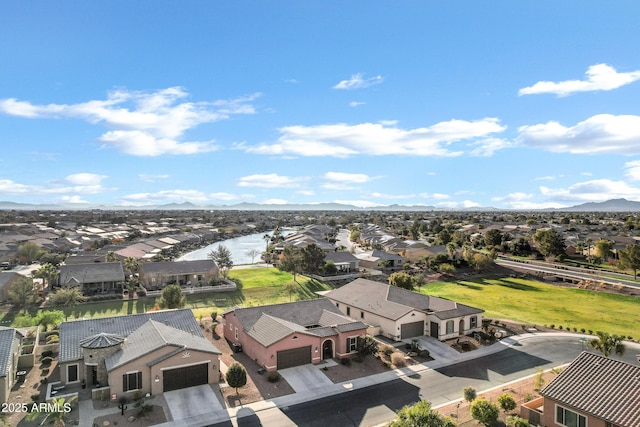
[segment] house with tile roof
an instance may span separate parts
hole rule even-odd
[[[64,287],[78,287],[82,290],[83,294],[89,296],[97,294],[101,294],[121,292],[125,279],[124,271],[121,262],[105,262],[103,263],[71,264],[70,265],[64,264],[60,266],[59,284]]]
[[[343,314],[368,324],[379,334],[398,341],[418,336],[427,335],[443,340],[471,334],[481,330],[483,310],[442,298],[427,296],[386,284],[362,278],[358,278],[350,283],[324,294]]]
[[[219,357],[221,352],[205,338],[190,309],[151,312],[126,316],[63,322],[60,326],[59,362],[61,382],[65,384],[83,383],[90,387],[109,387],[109,395],[128,396],[135,392],[156,394],[197,385],[218,383],[220,374]]]
[[[16,382],[17,378],[16,374],[22,345],[23,336],[20,332],[13,328],[0,327],[0,404],[7,402],[11,389]]]
[[[329,252],[324,259],[325,264],[330,261],[334,263],[339,274],[340,273],[350,273],[359,271],[359,264],[360,260],[353,255],[352,253],[348,252]]]
[[[521,416],[531,423],[552,427],[640,427],[640,366],[589,352],[583,352],[539,393],[543,396],[521,406]]]
[[[356,354],[357,338],[366,333],[367,325],[343,315],[328,299],[321,298],[312,300],[245,308],[236,307],[223,313],[224,337],[232,343],[240,343],[245,353],[268,371],[273,371],[310,363],[317,364],[326,359],[337,358],[348,358]]]
[[[199,285],[197,284],[206,285],[213,279],[217,278],[219,274],[219,269],[215,261],[209,259],[205,260],[180,261],[170,262],[156,262],[142,263],[139,272],[139,278],[147,290],[156,290],[161,289],[168,284],[178,284],[182,286]]]

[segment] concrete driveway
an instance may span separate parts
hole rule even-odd
[[[321,370],[321,368],[331,366],[332,362],[335,366],[335,362],[331,360],[319,365],[308,364],[290,368],[282,369],[278,371],[294,390],[298,393],[333,385],[331,381]]]
[[[178,420],[192,417],[213,412],[219,410],[225,409],[221,399],[221,395],[213,390],[211,385],[206,384],[198,386],[176,390],[164,393],[164,397],[166,401],[173,420]]]

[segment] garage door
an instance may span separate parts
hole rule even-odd
[[[208,384],[208,364],[206,363],[163,371],[163,391],[165,392],[204,384]]]
[[[278,351],[277,354],[277,369],[283,369],[287,368],[311,363],[311,346],[307,346],[288,350]]]
[[[424,323],[421,321],[417,322],[407,323],[401,325],[401,339],[404,339],[424,335]]]

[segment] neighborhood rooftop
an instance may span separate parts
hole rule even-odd
[[[0,327],[0,378],[5,377],[9,374],[8,370],[11,363],[12,351],[16,329],[12,328]]]

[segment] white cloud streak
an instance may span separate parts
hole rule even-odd
[[[519,133],[516,141],[520,144],[559,153],[586,154],[610,154],[633,155],[640,154],[640,116],[632,115],[621,115],[599,114],[591,117],[570,127],[566,127],[557,122],[553,121],[543,124],[523,126],[518,129]]]
[[[276,174],[255,174],[238,178],[237,185],[241,187],[277,188],[294,188],[299,187],[301,183],[309,179],[306,177],[293,177],[283,176]]]
[[[560,203],[573,202],[600,202],[617,198],[624,198],[632,200],[640,200],[640,188],[633,187],[622,181],[615,181],[607,179],[602,179],[598,180],[592,180],[574,184],[566,188],[558,188],[540,187],[541,194],[551,201]]]
[[[9,195],[39,195],[64,194],[67,199],[70,195],[89,194],[99,194],[115,190],[111,188],[106,188],[102,185],[102,181],[108,176],[86,173],[70,174],[62,180],[53,181],[45,185],[22,184],[8,179],[0,179],[0,194]]]
[[[0,113],[32,119],[53,118],[57,119],[68,118],[80,119],[93,124],[99,124],[110,129],[98,138],[103,143],[127,154],[137,156],[158,156],[166,154],[179,155],[209,152],[217,149],[213,141],[181,141],[185,132],[201,124],[215,122],[227,119],[234,115],[256,113],[251,102],[261,95],[256,94],[229,100],[219,100],[211,102],[194,102],[184,101],[189,95],[182,87],[172,87],[152,92],[129,91],[121,89],[110,92],[105,100],[93,100],[76,104],[57,104],[35,105],[26,101],[20,101],[12,98],[0,100]]]
[[[352,75],[349,79],[343,80],[336,84],[332,89],[344,90],[348,90],[361,89],[365,88],[382,83],[384,79],[379,75],[369,78],[364,78],[363,73],[357,73]]]
[[[619,73],[611,66],[603,63],[589,66],[585,74],[587,79],[583,80],[570,80],[557,82],[547,81],[540,81],[531,86],[520,89],[518,95],[544,94],[555,94],[560,97],[567,96],[577,92],[606,91],[616,89],[622,86],[632,83],[640,78],[640,71],[636,71]]]
[[[500,148],[497,143],[482,146],[478,139],[486,139],[489,135],[503,131],[507,128],[501,125],[496,118],[486,118],[478,121],[453,120],[438,123],[428,127],[406,130],[387,124],[396,122],[374,123],[364,123],[355,125],[339,124],[308,126],[288,126],[279,129],[281,136],[275,144],[263,144],[256,146],[244,146],[238,147],[251,153],[275,155],[290,155],[310,157],[315,156],[327,156],[344,158],[359,154],[376,155],[404,155],[446,157],[463,155],[463,150],[450,150],[448,146],[461,141],[468,141],[472,144],[479,143],[483,148],[477,151],[492,152]]]

